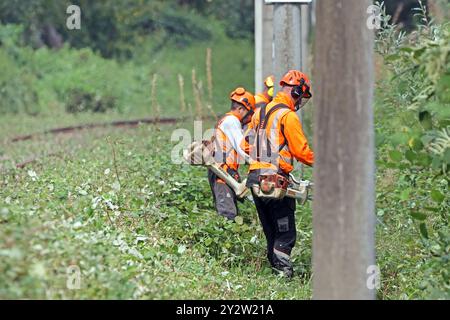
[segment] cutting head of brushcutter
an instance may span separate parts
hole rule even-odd
[[[312,192],[314,184],[311,181],[307,180],[297,180],[294,175],[290,172],[289,177],[290,185],[289,185],[286,196],[294,198],[296,198],[301,205],[305,204],[307,200],[312,200]]]
[[[183,156],[186,162],[191,165],[198,166],[204,166],[209,165],[215,163],[212,154],[212,145],[211,141],[204,140],[202,141],[195,141],[185,150],[183,150]]]

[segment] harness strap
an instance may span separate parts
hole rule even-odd
[[[281,103],[272,107],[266,115],[266,106],[262,107],[260,112],[259,123],[256,132],[256,136],[257,142],[256,140],[257,148],[257,160],[259,163],[260,159],[260,130],[266,130],[271,115],[278,111],[278,110],[288,108],[287,106]],[[279,147],[279,153],[287,144],[287,140],[284,134],[284,126],[281,126],[281,131],[283,135],[284,139],[284,143]],[[271,148],[268,148],[268,155],[270,158],[271,154]],[[270,142],[268,136],[267,139],[268,145]]]

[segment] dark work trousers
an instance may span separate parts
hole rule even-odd
[[[267,256],[270,263],[274,268],[282,270],[284,268],[292,268],[290,257],[291,252],[295,244],[296,240],[295,212],[296,204],[295,199],[286,197],[280,200],[276,199],[260,198],[253,194],[254,201],[267,243]],[[250,173],[248,181],[254,180],[254,174]]]
[[[237,202],[237,198],[235,193],[228,185],[223,182],[218,180],[217,176],[210,170],[208,170],[208,179],[211,189],[213,196],[214,205],[219,215],[226,217],[227,219],[234,220],[238,213]]]

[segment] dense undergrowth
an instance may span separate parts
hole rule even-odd
[[[143,126],[134,131],[105,132],[108,136],[95,138],[74,154],[66,153],[59,158],[48,158],[24,170],[14,170],[2,175],[1,184],[2,202],[0,230],[2,236],[1,257],[0,297],[5,298],[274,298],[309,298],[311,221],[310,208],[303,209],[298,223],[302,238],[295,251],[297,269],[304,272],[299,281],[287,282],[272,274],[265,262],[264,243],[258,222],[250,203],[240,205],[242,216],[235,224],[218,217],[213,209],[204,170],[172,164],[170,160],[169,127],[155,136],[155,128]],[[68,265],[77,265],[82,271],[81,290],[68,290],[66,286]],[[112,147],[117,156],[114,163]]]
[[[220,114],[228,108],[227,94],[238,83],[252,88],[253,52],[250,41],[228,39],[219,26],[213,33],[213,41],[182,49],[169,46],[147,57],[146,50],[140,52],[139,62],[107,60],[89,49],[74,49],[66,46],[57,51],[43,48],[36,50],[21,43],[19,26],[0,26],[0,93],[0,288],[0,298],[182,298],[311,299],[311,261],[312,215],[310,203],[297,209],[297,244],[293,252],[294,264],[297,274],[291,282],[273,275],[265,259],[265,244],[253,205],[248,202],[240,204],[241,214],[235,223],[227,222],[215,213],[204,169],[174,165],[169,158],[174,143],[169,140],[174,126],[141,126],[137,128],[114,130],[110,128],[78,132],[70,135],[44,136],[14,144],[8,139],[14,136],[69,124],[97,122],[142,116],[153,117],[150,94],[152,73],[158,73],[157,97],[163,115],[180,115],[177,75],[181,73],[185,79],[186,100],[195,108],[195,100],[192,95],[191,70],[195,67],[206,97],[205,51],[208,46],[213,48],[214,109]],[[449,36],[448,25],[435,25],[427,20],[417,32],[405,36],[388,24],[379,32],[377,42],[378,59],[375,113],[377,147],[376,240],[377,263],[381,270],[381,286],[378,299],[410,299],[449,298],[449,213],[450,207],[449,178]],[[113,106],[103,114],[86,112],[66,113],[71,97],[78,92],[89,102],[113,101]],[[69,266],[77,266],[81,272],[80,290],[67,289]],[[13,164],[38,156],[37,160],[23,169],[15,169]],[[192,126],[187,122],[178,126]]]
[[[385,64],[380,72],[384,74],[378,83],[377,98],[377,123],[378,171],[383,173],[379,177],[377,188],[377,215],[385,225],[387,220],[401,226],[406,223],[409,228],[416,230],[410,237],[399,239],[399,243],[411,241],[414,254],[408,254],[407,259],[416,261],[415,269],[423,272],[422,278],[416,289],[424,290],[425,297],[440,298],[450,298],[450,226],[449,221],[450,205],[449,180],[450,158],[450,24],[436,25],[428,17],[425,7],[421,6],[416,15],[421,22],[417,31],[409,35],[397,32],[395,26],[385,23],[383,30],[378,34],[377,50],[382,56]],[[401,268],[406,268],[403,261]]]
[[[192,83],[192,70],[195,69],[197,86],[205,114],[211,114],[206,108],[206,102],[210,103],[206,62],[207,48],[211,48],[211,59],[212,93],[215,98],[211,107],[218,113],[224,113],[228,106],[227,95],[238,85],[253,89],[253,82],[251,78],[253,67],[253,50],[251,41],[244,39],[231,39],[226,36],[220,24],[212,23],[213,37],[210,42],[199,42],[194,46],[180,48],[169,44],[159,50],[153,51],[157,39],[149,38],[136,52],[136,59],[119,62],[115,60],[103,58],[89,48],[75,49],[66,45],[57,51],[44,47],[36,50],[24,44],[22,37],[23,29],[20,25],[0,25],[0,113],[19,113],[31,115],[49,115],[83,112],[107,112],[124,116],[153,115],[159,109],[159,116],[180,114],[179,75],[184,79],[185,114],[189,114],[189,109],[195,111],[196,105]],[[158,74],[156,84],[155,95],[152,96],[152,76]]]

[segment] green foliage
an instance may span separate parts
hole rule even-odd
[[[0,298],[93,299],[193,299],[222,298],[289,299],[310,297],[311,210],[309,206],[299,208],[298,223],[299,237],[303,245],[296,247],[294,265],[303,275],[290,282],[272,273],[266,261],[263,234],[252,203],[239,204],[242,220],[232,223],[218,216],[213,207],[205,170],[171,163],[170,153],[174,143],[170,142],[171,127],[164,127],[155,135],[155,126],[141,126],[133,130],[98,131],[93,135],[73,135],[61,146],[61,137],[47,137],[48,141],[33,141],[41,148],[48,144],[63,151],[60,157],[49,157],[22,170],[14,169],[2,173],[0,180],[0,233],[3,237],[0,246]],[[68,265],[77,265],[81,270],[81,288],[77,290],[66,289]],[[116,153],[116,164],[112,157],[112,145]],[[14,153],[13,146],[8,146],[8,154]],[[75,148],[80,143],[84,143],[83,149]],[[17,146],[16,151],[23,150],[23,146]]]
[[[0,39],[3,44],[0,48],[0,64],[4,70],[0,76],[2,100],[0,102],[1,110],[6,112],[51,113],[61,113],[64,109],[70,112],[99,109],[137,116],[152,116],[150,107],[151,75],[155,73],[159,75],[157,85],[156,98],[163,107],[162,116],[179,115],[178,73],[184,76],[186,104],[196,105],[192,94],[191,71],[195,68],[197,72],[197,80],[203,84],[201,91],[204,100],[206,96],[206,75],[205,60],[207,47],[212,47],[213,107],[217,113],[224,113],[229,106],[228,93],[239,85],[252,89],[253,57],[250,42],[245,40],[229,40],[220,28],[214,30],[215,40],[211,42],[197,42],[193,45],[180,50],[175,44],[169,43],[157,53],[144,52],[137,54],[134,61],[119,62],[103,58],[88,48],[78,50],[64,46],[56,51],[45,47],[35,50],[20,44],[21,26],[4,26],[0,25]],[[144,46],[151,49],[154,45],[148,44],[154,39],[147,39]],[[239,46],[242,50],[236,51],[234,46]],[[96,101],[101,101],[99,108]]]
[[[159,74],[156,95],[164,116],[180,116],[177,74],[184,76],[186,102],[193,105],[191,71],[196,68],[201,93],[205,96],[205,50],[212,47],[213,107],[219,114],[229,107],[228,93],[238,84],[252,89],[253,53],[251,41],[228,38],[235,35],[229,28],[247,30],[238,24],[247,10],[236,10],[239,5],[250,6],[253,1],[233,0],[233,7],[224,1],[175,1],[155,1],[79,2],[83,7],[88,6],[86,28],[79,33],[58,29],[72,45],[51,51],[39,44],[43,11],[54,10],[55,15],[47,15],[48,21],[65,21],[63,2],[53,2],[43,10],[42,1],[9,1],[0,1],[0,18],[25,25],[0,26],[1,110],[0,128],[0,171],[0,298],[152,299],[156,298],[209,299],[298,299],[311,297],[311,208],[309,203],[297,211],[297,244],[292,255],[299,277],[290,283],[273,275],[266,261],[264,237],[253,206],[249,203],[239,204],[241,213],[235,223],[219,218],[214,210],[205,170],[171,164],[171,127],[140,126],[132,130],[99,129],[70,135],[47,136],[14,144],[7,143],[9,137],[62,126],[150,116],[150,80],[153,73]],[[377,50],[387,55],[376,91],[377,205],[376,252],[382,276],[378,297],[384,299],[449,298],[449,214],[450,209],[448,171],[449,153],[448,82],[448,34],[444,27],[427,23],[414,34],[401,34],[386,20],[385,28],[378,33]],[[81,290],[67,290],[67,267],[74,264],[81,268]],[[23,170],[15,169],[15,163],[40,156]],[[34,50],[23,43],[34,44],[41,49]],[[37,113],[36,117],[25,117],[24,112]],[[217,17],[224,20],[204,19],[200,16]],[[201,41],[209,32],[209,42]],[[118,159],[113,161],[112,146]],[[121,63],[103,56],[121,59]]]
[[[425,7],[420,7],[418,18],[422,21],[416,34],[408,36],[400,35],[401,41],[397,41],[399,36],[394,26],[386,25],[387,31],[381,32],[377,45],[379,52],[390,52],[384,60],[390,75],[389,89],[383,92],[383,108],[401,116],[400,121],[396,120],[395,124],[385,120],[382,128],[393,135],[387,138],[389,144],[384,146],[390,161],[382,154],[378,167],[396,170],[403,180],[402,191],[388,197],[400,200],[407,208],[397,208],[401,211],[409,210],[411,218],[415,221],[426,258],[422,266],[425,271],[421,286],[431,298],[448,298],[450,294],[450,281],[448,269],[450,226],[449,222],[450,200],[448,168],[450,164],[450,138],[449,134],[450,102],[448,93],[450,70],[450,25],[436,25],[426,18]],[[383,199],[380,203],[387,203],[392,200]],[[382,38],[389,33],[389,40]],[[386,137],[386,133],[380,130],[380,134]]]
[[[17,113],[21,112],[31,114],[36,114],[39,110],[36,105],[38,104],[38,96],[35,90],[34,86],[36,79],[33,74],[28,73],[20,64],[17,64],[13,57],[18,55],[16,44],[17,46],[20,42],[20,34],[23,30],[19,27],[10,25],[8,26],[0,26],[0,78],[0,113],[6,113],[8,112]]]
[[[66,24],[67,15],[66,10],[69,3],[62,1],[33,0],[25,2],[21,1],[0,0],[0,22],[4,24],[12,23],[21,24],[25,27],[22,38],[35,49],[45,45],[53,48],[51,32],[62,38],[64,42],[75,48],[83,48],[87,47],[107,58],[130,59],[140,52],[147,51],[141,46],[149,37],[153,39],[152,49],[157,52],[169,44],[178,48],[183,48],[195,42],[212,40],[211,18],[220,21],[229,37],[234,39],[239,38],[252,39],[253,25],[253,1],[249,0],[215,1],[210,2],[206,1],[187,2],[176,0],[147,0],[94,1],[82,0],[72,1],[71,4],[80,6],[82,14],[82,24],[81,29],[75,31],[67,29]]]
[[[214,17],[224,24],[227,36],[234,39],[253,39],[254,19],[254,0],[239,0],[217,1],[191,0],[176,0],[168,3],[172,3],[172,6],[177,5],[189,11],[193,9],[199,14],[206,17]]]
[[[115,98],[110,96],[104,97],[95,96],[92,94],[80,91],[75,89],[74,91],[70,92],[67,104],[66,105],[66,111],[69,113],[88,112],[86,111],[103,113],[109,110],[115,108]]]

